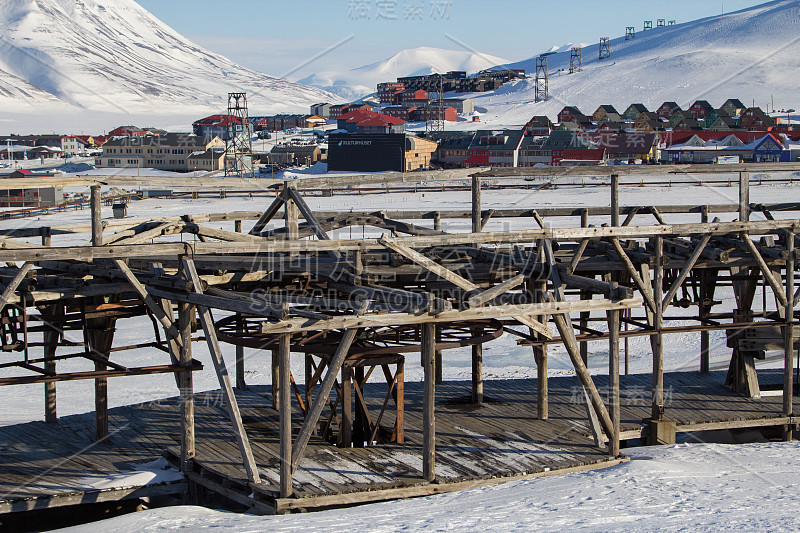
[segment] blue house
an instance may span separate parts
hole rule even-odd
[[[754,162],[758,163],[775,162],[789,162],[792,160],[791,151],[785,144],[785,139],[780,142],[777,138],[770,134],[757,141],[753,152],[754,158]]]

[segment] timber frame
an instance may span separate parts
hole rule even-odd
[[[581,385],[596,446],[608,447],[609,458],[620,457],[620,339],[647,335],[653,348],[652,417],[643,421],[650,443],[675,441],[664,393],[664,345],[670,333],[701,333],[700,371],[710,370],[709,331],[726,331],[731,356],[727,384],[736,391],[756,399],[761,394],[754,363],[772,349],[784,352],[784,416],[792,420],[794,354],[800,342],[795,332],[800,291],[795,292],[796,250],[800,204],[750,204],[749,168],[739,172],[739,204],[703,206],[619,206],[617,174],[611,178],[611,207],[487,210],[481,207],[481,180],[509,172],[454,173],[446,179],[472,179],[472,211],[313,212],[294,182],[276,183],[275,199],[263,212],[186,216],[132,222],[105,232],[100,217],[100,181],[92,182],[91,245],[58,246],[59,237],[85,232],[87,228],[32,228],[0,231],[0,252],[7,266],[0,268],[3,368],[15,368],[14,376],[0,375],[0,386],[44,383],[47,422],[56,421],[56,389],[58,381],[95,379],[96,436],[101,441],[108,436],[107,378],[173,372],[181,398],[181,466],[190,481],[202,482],[193,465],[194,444],[192,373],[203,368],[191,355],[192,333],[202,329],[249,484],[264,486],[233,390],[246,388],[244,346],[270,352],[273,369],[272,407],[280,417],[280,482],[276,497],[286,503],[293,495],[292,479],[312,434],[327,436],[341,447],[403,442],[403,378],[408,352],[420,352],[424,375],[423,479],[436,481],[435,397],[448,348],[472,347],[472,402],[483,402],[482,346],[506,331],[530,347],[538,369],[537,414],[548,419],[548,345],[563,345]],[[151,319],[157,341],[133,346],[114,345],[115,323],[144,315]],[[610,394],[604,397],[586,367],[589,341],[608,341]],[[164,351],[163,365],[131,368],[115,360],[116,354],[135,347]],[[364,385],[377,368],[389,387],[380,412],[370,412],[364,399]],[[502,217],[532,222],[527,230],[483,231],[488,223]],[[293,354],[304,354],[306,389],[301,392],[289,368]],[[93,362],[94,371],[61,373],[58,362],[76,357]],[[729,286],[735,294],[735,310],[714,312],[716,293]],[[442,220],[472,219],[471,233],[446,233]],[[232,382],[221,343],[236,344],[235,378]],[[304,417],[299,432],[292,430],[292,402],[298,405]],[[572,217],[573,226],[548,227],[548,217]],[[370,235],[345,239],[331,237],[354,227]],[[541,175],[585,175],[586,170],[550,171]],[[235,231],[220,229],[213,224],[235,220]],[[668,310],[678,307],[697,311],[670,317]],[[68,339],[69,331],[81,332],[82,342]],[[793,424],[784,425],[784,438],[792,438]],[[242,221],[254,221],[249,233],[242,233]],[[41,246],[22,240],[42,235]],[[665,217],[681,216],[680,224],[666,222]],[[365,182],[391,181],[380,175]]]

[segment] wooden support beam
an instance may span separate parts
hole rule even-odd
[[[174,339],[181,346],[182,339],[178,329],[172,320],[168,317],[163,309],[148,293],[146,288],[138,280],[135,275],[125,262],[119,259],[114,259],[113,263],[124,276],[128,282],[139,296],[156,319],[162,325],[170,339]]]
[[[472,371],[471,375],[472,389],[472,402],[475,404],[482,404],[484,400],[483,365],[483,343],[477,343],[472,345]],[[473,329],[473,336],[478,336],[482,334],[481,328]]]
[[[323,240],[330,240],[330,237],[323,228],[311,209],[295,188],[288,186],[285,190],[288,194],[288,199],[289,197],[305,219],[307,223],[313,230],[318,239]],[[341,253],[335,250],[328,252],[337,259],[341,258]],[[287,212],[290,210],[287,201]]]
[[[181,471],[185,473],[192,470],[191,463],[195,456],[195,435],[193,378],[192,372],[182,372],[179,377],[180,381],[181,440]],[[192,368],[191,331],[193,310],[191,305],[179,302],[178,306],[179,320],[179,328],[181,339],[179,354],[180,365],[187,368]]]
[[[637,308],[642,306],[642,299],[636,298],[623,300],[615,301],[600,299],[577,301],[546,302],[534,304],[502,305],[461,310],[446,310],[439,312],[413,313],[375,313],[367,314],[362,317],[354,317],[350,315],[336,316],[323,320],[317,320],[302,318],[290,318],[277,323],[263,322],[261,326],[262,334],[276,334],[288,332],[317,331],[358,327],[377,327],[391,325],[456,322],[494,318],[512,317],[516,319],[538,315],[548,315],[586,311],[604,311],[616,309]]]
[[[750,172],[742,171],[739,176],[739,221],[746,222],[750,220]]]
[[[480,226],[480,230],[478,231],[483,231],[485,227],[494,214],[495,214],[496,210],[491,209],[486,212],[481,221]]]
[[[611,181],[611,226],[616,227],[620,226],[619,220],[620,216],[619,207],[619,174],[611,174]]]
[[[549,416],[548,350],[547,345],[543,343],[532,345],[534,360],[537,367],[537,418],[540,420],[547,420]],[[529,279],[526,283],[526,291],[531,301],[535,303],[540,303],[544,301],[544,295],[547,289],[547,282],[544,280],[539,280]],[[539,340],[543,339],[535,330],[531,329],[530,333],[533,338]],[[546,315],[537,316],[537,320],[544,323],[548,320]]]
[[[519,274],[494,286],[491,288],[472,296],[468,300],[469,307],[479,307],[492,300],[504,293],[519,286],[525,281],[526,277],[524,274]]]
[[[612,457],[618,457],[620,453],[620,371],[620,356],[619,341],[620,319],[620,311],[609,311],[607,314],[608,319],[609,337],[609,410],[613,429],[613,433],[609,436],[609,455]]]
[[[47,328],[43,334],[44,354],[44,369],[52,375],[56,374],[56,365],[55,358],[58,345],[61,335],[61,326],[65,310],[63,303],[55,303],[43,307],[41,311],[44,323]],[[53,423],[57,422],[57,394],[55,382],[46,382],[44,385],[45,399],[45,422],[49,423]]]
[[[90,198],[91,228],[91,245],[94,247],[98,247],[103,245],[103,231],[101,215],[101,203],[102,199],[101,194],[101,189],[99,185],[93,185],[91,188]]]
[[[466,291],[472,291],[479,288],[477,285],[437,263],[431,259],[407,246],[400,243],[393,239],[384,235],[378,240],[381,244],[403,256],[449,282]]]
[[[325,376],[319,387],[316,399],[311,403],[310,410],[306,417],[293,447],[292,458],[292,472],[296,471],[309,440],[324,409],[327,404],[335,382],[357,333],[359,329],[353,328],[345,331],[336,352],[330,362]],[[369,306],[369,301],[363,301],[356,315],[362,315]]]
[[[399,253],[408,259],[413,261],[431,272],[455,285],[460,288],[467,291],[473,291],[480,288],[472,282],[462,277],[412,249],[404,246],[398,243],[394,240],[383,235],[379,241],[385,246]],[[552,339],[552,333],[545,325],[538,322],[527,316],[520,314],[512,317],[535,330]]]
[[[121,236],[114,235],[108,241],[103,244],[108,245],[116,245],[114,246],[141,244],[167,233],[172,230],[179,230],[183,228],[184,224],[176,222],[169,222],[160,224],[155,227],[135,234],[131,236],[126,236],[126,233],[122,233]]]
[[[657,295],[653,325],[655,332],[650,338],[651,342],[653,359],[652,382],[652,420],[661,420],[664,416],[664,374],[663,347],[663,308],[660,296],[663,292],[663,280],[664,274],[663,259],[663,237],[658,236],[652,239],[652,244],[655,251],[655,261],[653,293]]]
[[[785,306],[784,319],[786,323],[784,327],[784,375],[783,398],[783,413],[787,416],[793,416],[793,370],[795,349],[794,348],[794,303],[795,267],[796,263],[795,254],[794,232],[787,230],[785,236],[787,258],[785,268],[786,273],[785,288],[785,296],[786,302]],[[793,428],[791,424],[784,427],[784,440],[790,442],[793,438]]]
[[[421,348],[424,379],[423,414],[423,480],[432,481],[436,478],[435,471],[435,371],[434,367],[435,347],[435,325],[431,323],[422,324],[422,341]]]
[[[637,271],[632,262],[622,247],[617,238],[613,237],[610,240],[617,254],[623,262],[630,276],[633,280],[640,292],[647,306],[650,308],[651,312],[655,312],[656,308],[656,303],[651,289],[647,286],[642,278]]]
[[[741,232],[740,237],[742,241],[746,246],[761,272],[771,289],[780,305],[785,307],[789,304],[780,282],[774,278],[771,270],[749,236],[746,232]]]
[[[471,189],[472,193],[472,233],[480,233],[482,229],[481,224],[482,220],[481,215],[481,180],[478,176],[473,176]]]
[[[587,247],[589,243],[590,239],[582,239],[568,267],[567,266],[566,274],[574,274]]]
[[[282,334],[279,338],[279,367],[280,399],[279,415],[280,423],[280,494],[283,499],[293,494],[292,477],[292,439],[291,416],[291,403],[290,390],[291,386],[290,359],[291,341],[290,334]]]
[[[602,427],[607,435],[613,435],[613,425],[609,414],[585,364],[581,358],[580,351],[571,322],[569,318],[569,312],[552,315],[561,336],[565,347],[571,359],[578,378],[589,394],[590,399]],[[560,304],[564,297],[559,271],[556,265],[550,241],[543,241],[546,260],[551,268],[551,281],[553,285],[553,296],[549,296]]]
[[[237,401],[231,385],[230,379],[216,333],[215,327],[209,309],[199,305],[197,310],[204,332],[221,390],[225,400],[225,406],[232,424],[234,433],[249,481],[256,484],[261,482],[258,470],[246,432],[243,425]],[[182,264],[187,277],[193,284],[193,289],[196,294],[202,295],[202,285],[193,260],[185,258]]]
[[[701,240],[688,260],[687,260],[677,278],[676,278],[662,302],[662,309],[666,310],[671,304],[674,297],[688,276],[690,272],[700,257],[705,247],[708,243],[711,237],[710,235],[705,235]]]
[[[252,235],[260,235],[261,233],[269,222],[278,212],[285,202],[285,198],[282,191],[277,194],[275,199],[254,225],[249,234]]]
[[[236,388],[239,390],[247,390],[247,386],[245,376],[245,351],[243,345],[237,344],[235,347],[235,358],[236,380]],[[236,313],[237,333],[242,336],[243,333],[243,321],[241,313]]]
[[[4,289],[0,297],[0,311],[2,311],[9,302],[14,298],[16,290],[32,268],[33,264],[27,261],[19,270],[9,284]]]

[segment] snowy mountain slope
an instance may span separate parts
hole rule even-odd
[[[800,103],[797,93],[797,73],[800,68],[800,0],[777,0],[737,12],[636,33],[635,39],[627,41],[623,37],[611,40],[611,58],[602,61],[598,59],[599,46],[595,44],[583,48],[583,72],[568,75],[570,55],[568,50],[548,56],[550,101],[535,104],[535,81],[531,79],[511,83],[492,93],[475,94],[476,105],[489,110],[482,120],[494,125],[520,125],[533,115],[548,115],[552,120],[565,105],[577,105],[585,114],[591,114],[600,104],[613,104],[622,113],[630,103],[644,103],[652,112],[665,101],[675,101],[684,108],[698,99],[706,99],[718,107],[729,98],[739,98],[747,105],[755,104],[766,109],[773,99],[777,108],[797,108]],[[536,57],[508,66],[534,73]]]
[[[394,80],[398,77],[429,74],[437,72],[460,71],[471,73],[509,62],[507,60],[487,54],[458,50],[451,50],[429,47],[419,47],[401,51],[390,58],[344,72],[321,72],[305,78],[298,82],[317,86],[344,96],[362,96],[375,92],[377,83]]]
[[[248,91],[251,109],[275,112],[306,109],[310,103],[332,97],[323,91],[251,71],[194,44],[151,15],[132,0],[115,0],[109,3],[98,0],[3,0],[0,5],[0,87],[18,84],[22,86],[17,92],[0,99],[0,110],[5,110],[17,100],[27,100],[28,105],[49,104],[58,99],[65,110],[72,108],[123,113],[175,113],[178,105],[183,112],[213,111],[224,108],[228,91]]]

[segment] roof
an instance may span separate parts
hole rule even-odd
[[[741,101],[741,100],[734,98],[730,99],[729,99],[723,104],[723,108],[726,104],[730,104],[734,107],[737,108],[742,109],[746,107]]]
[[[593,148],[590,142],[583,138],[579,133],[575,132],[562,130],[558,132],[558,130],[551,133],[546,142],[542,145],[543,149],[560,149],[589,148]]]
[[[226,126],[232,123],[237,124],[241,124],[241,119],[237,116],[217,114],[219,115],[212,115],[198,120],[193,123],[193,125],[200,126]]]
[[[649,152],[656,142],[658,135],[651,133],[603,133],[599,134],[584,135],[584,137],[598,147],[604,148],[609,155],[616,154],[641,153]]]
[[[272,148],[271,153],[283,153],[306,154],[311,155],[321,148],[316,144],[314,145],[277,145]]]
[[[675,102],[671,101],[667,101],[669,102],[665,102],[658,108],[660,109],[664,107],[669,107],[670,109],[677,110],[681,110],[680,106]]]
[[[516,149],[520,146],[524,136],[524,131],[520,130],[478,130],[475,135],[469,149],[477,150],[506,151],[510,149]],[[480,144],[482,137],[505,137],[505,144]]]
[[[641,114],[641,113],[645,112],[649,112],[649,111],[645,105],[641,103],[633,103],[635,104],[631,104],[628,108],[629,109],[633,108],[633,109]]]
[[[368,118],[357,122],[356,125],[358,127],[380,127],[390,125],[401,125],[407,123],[404,120],[386,115],[380,115],[380,116]]]
[[[208,138],[186,133],[168,133],[167,135],[157,136],[133,137],[120,137],[114,138],[106,142],[104,146],[179,146],[205,149],[210,141]]]
[[[225,151],[223,148],[213,148],[203,151],[199,151],[192,154],[188,157],[188,160],[207,160],[218,159],[224,155]]]
[[[602,149],[566,149],[562,160],[587,161],[603,161],[606,150]]]

